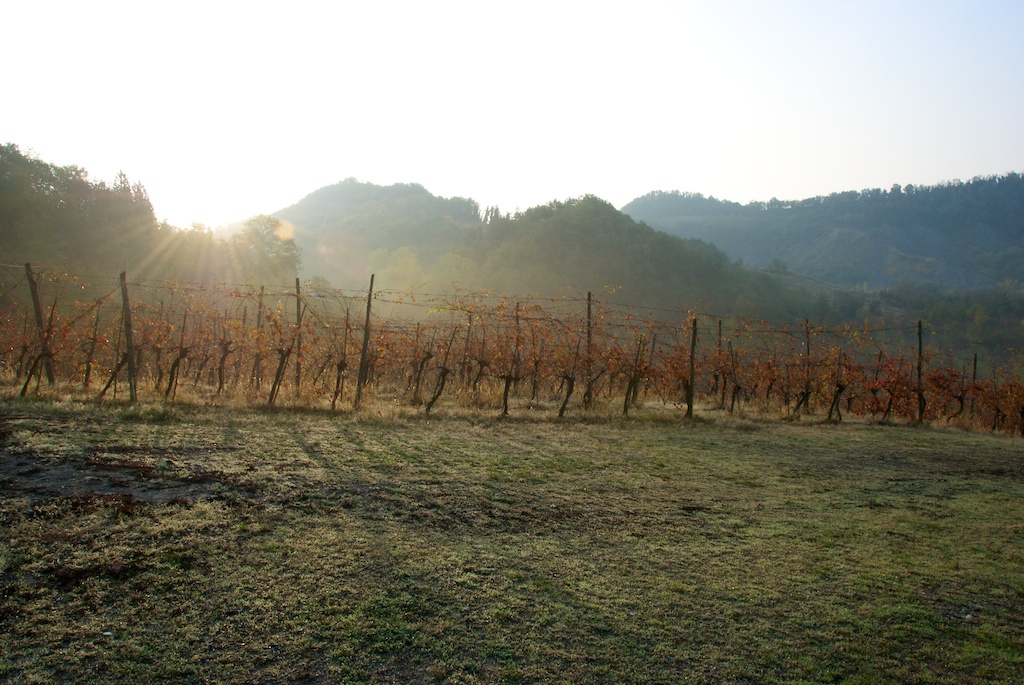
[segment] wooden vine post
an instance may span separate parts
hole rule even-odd
[[[725,378],[720,369],[716,369],[715,380],[715,386],[716,391],[720,391],[720,396],[718,408],[724,410],[725,406],[725,395],[726,391],[725,384]],[[717,366],[721,364],[723,350],[722,343],[723,338],[722,333],[723,322],[719,318],[718,323],[717,356],[719,361]],[[722,385],[719,387],[719,382]]]
[[[463,359],[460,367],[459,378],[459,382],[463,383],[467,383],[471,372],[470,361],[471,343],[472,339],[473,311],[467,311],[467,332],[463,352]]]
[[[25,263],[26,276],[29,284],[37,327],[41,348],[41,356],[49,385],[55,384],[55,379],[52,362],[52,357],[49,348],[49,343],[43,320],[42,308],[39,295],[37,282],[30,263]]]
[[[587,297],[587,338],[585,362],[584,366],[585,384],[583,403],[584,408],[588,409],[592,406],[593,396],[593,379],[592,356],[592,292],[588,290]]]
[[[123,316],[125,337],[127,349],[127,362],[129,378],[130,400],[133,404],[138,404],[138,399],[137,394],[136,361],[130,306],[126,277],[126,271],[120,272],[120,284],[122,295],[124,316]]]
[[[344,329],[342,347],[340,358],[336,366],[336,379],[334,392],[332,397],[331,408],[335,412],[337,400],[342,397],[344,388],[344,378],[347,367],[348,333],[349,335],[349,311],[346,307]]]
[[[250,375],[250,380],[249,384],[251,388],[257,391],[261,389],[262,381],[262,334],[263,312],[263,305],[265,293],[265,286],[261,286],[257,304],[256,325],[255,331],[256,347],[252,371]]]
[[[694,401],[695,377],[695,357],[698,333],[698,325],[697,318],[693,317],[692,328],[689,363],[689,381],[686,390],[686,403],[687,407],[686,414],[686,418],[692,419],[694,415],[693,409]]]
[[[301,393],[301,371],[302,349],[301,331],[302,317],[302,310],[301,287],[300,280],[297,276],[295,280],[296,298],[296,352],[295,375],[295,387],[296,397],[299,397]]]
[[[804,403],[805,412],[810,413],[811,379],[811,330],[809,319],[805,321],[805,356]]]
[[[811,331],[810,320],[806,319],[805,325],[804,360],[803,358],[804,372],[804,386],[793,412],[799,412],[802,407],[805,414],[811,413],[810,399],[812,394],[811,369]]]
[[[733,386],[730,395],[729,413],[732,414],[735,410],[741,395],[741,387],[737,365],[737,359],[738,355],[733,346],[733,342],[730,338],[728,342],[728,356],[730,367],[730,372],[729,376]]]
[[[973,363],[972,382],[970,400],[970,416],[973,418],[975,414],[975,398],[977,391],[978,355],[976,351],[973,356]]]
[[[362,344],[353,409],[358,410],[361,402],[362,390],[368,376],[367,359],[369,342],[370,322],[374,281],[375,275],[371,274],[370,282],[367,297],[367,305]]]
[[[918,404],[918,412],[917,423],[923,423],[926,404],[923,382],[923,322],[919,320],[917,326],[918,349],[917,354],[917,388],[916,388]]]

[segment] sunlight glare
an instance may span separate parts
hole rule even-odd
[[[289,222],[281,220],[278,224],[274,231],[275,235],[278,239],[283,241],[293,239],[295,232],[295,226]]]

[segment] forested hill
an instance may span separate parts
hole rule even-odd
[[[364,289],[372,272],[380,289],[412,289],[423,294],[484,289],[510,296],[579,296],[594,290],[601,298],[677,312],[682,308],[772,320],[855,321],[881,317],[929,321],[970,336],[970,344],[1000,350],[1019,349],[1020,322],[1024,313],[1024,183],[1017,174],[942,186],[840,194],[792,203],[771,202],[744,206],[695,195],[656,192],[630,203],[625,214],[593,195],[553,202],[511,215],[480,207],[472,199],[436,197],[418,184],[381,186],[349,180],[319,190],[273,216],[251,217],[238,234],[222,240],[202,225],[184,229],[157,222],[145,188],[121,176],[111,185],[90,180],[85,169],[47,164],[9,144],[0,146],[0,251],[8,266],[25,262],[86,277],[114,278],[127,265],[130,277],[141,280],[291,286],[296,276],[344,289]],[[847,285],[897,286],[870,293],[849,290],[801,277],[800,273]],[[955,292],[928,283],[940,276],[945,284],[1000,285],[984,290]],[[8,268],[0,278],[0,292],[12,293],[19,272]],[[735,257],[758,266],[776,266],[763,272],[739,267]],[[668,235],[651,226],[673,229],[687,238]]]
[[[462,240],[468,229],[482,224],[477,202],[467,199],[437,197],[418,184],[400,184],[381,186],[349,179],[317,190],[290,207],[277,211],[273,215],[294,227],[294,239],[302,252],[303,272],[307,277],[320,276],[341,287],[362,287],[371,272],[391,271],[391,276],[401,276],[403,288],[424,279],[423,269],[433,270],[441,256]]]
[[[635,221],[604,200],[592,196],[552,202],[510,216],[490,207],[482,213],[473,200],[435,197],[419,185],[380,186],[349,180],[314,192],[296,204],[274,214],[290,223],[302,252],[305,276],[321,276],[331,285],[347,288],[364,288],[371,272],[384,287],[436,292],[454,288],[491,291],[510,295],[577,296],[590,290],[615,293],[622,301],[672,309],[701,305],[732,312],[764,316],[803,316],[836,311],[830,293],[817,292],[809,298],[805,289],[778,275],[753,272],[736,266],[719,249],[700,241],[679,239]]]
[[[1006,281],[1024,282],[1024,178],[1016,173],[932,186],[909,186],[839,193],[797,201],[773,200],[742,205],[692,193],[654,192],[629,202],[621,211],[670,234],[709,241],[733,258],[755,267],[783,269],[841,286],[883,288],[903,283],[930,283],[953,288],[982,288]]]
[[[13,144],[0,145],[0,252],[6,261],[77,265],[78,270],[91,269],[117,274],[127,260],[137,260],[152,249],[157,222],[145,188],[139,183],[133,184],[121,173],[112,186],[90,180],[86,170],[76,166],[55,166],[24,154]]]
[[[0,251],[9,265],[30,262],[44,269],[64,271],[90,279],[115,277],[124,268],[136,280],[288,286],[297,275],[346,289],[364,289],[371,272],[377,274],[378,287],[436,292],[487,290],[512,296],[577,296],[588,291],[615,292],[621,301],[670,309],[711,305],[721,312],[765,316],[812,316],[837,310],[828,295],[809,299],[785,277],[747,271],[732,264],[722,252],[705,243],[673,237],[631,220],[602,199],[590,196],[541,206],[510,216],[490,207],[482,213],[473,199],[436,197],[415,183],[381,186],[349,180],[319,190],[276,215],[248,218],[239,233],[220,240],[202,225],[184,229],[157,222],[145,187],[121,176],[111,185],[90,180],[84,168],[55,166],[24,154],[10,143],[0,147]]]
[[[87,279],[115,277],[123,269],[134,278],[156,281],[286,284],[294,280],[300,262],[294,243],[279,234],[277,220],[264,215],[246,220],[243,230],[228,240],[216,240],[209,229],[200,225],[184,230],[156,221],[147,191],[141,183],[132,183],[121,173],[112,185],[90,179],[86,170],[76,166],[56,166],[21,152],[15,144],[0,145],[0,253],[6,263],[30,263],[47,269],[65,271]]]

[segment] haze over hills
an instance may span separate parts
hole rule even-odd
[[[706,242],[672,236],[631,219],[600,198],[590,196],[553,202],[510,215],[489,207],[482,212],[472,199],[435,197],[418,185],[400,184],[384,187],[349,180],[319,190],[290,207],[274,214],[294,228],[294,239],[302,251],[306,276],[323,276],[330,284],[347,288],[364,288],[371,272],[388,288],[442,290],[454,287],[514,295],[575,296],[591,291],[614,292],[631,303],[676,309],[702,304],[730,312],[782,316],[813,308],[817,314],[835,310],[832,294],[814,286],[816,301],[809,304],[806,289],[778,275],[751,271],[732,263],[724,253]],[[848,302],[844,311],[852,315],[860,304]]]
[[[435,196],[418,184],[400,184],[381,186],[349,180],[318,189],[290,207],[277,211],[273,215],[294,227],[294,238],[303,255],[303,272],[307,277],[322,276],[338,287],[363,288],[370,274],[391,269],[390,275],[400,279],[402,288],[420,285],[424,278],[423,268],[433,270],[440,258],[464,237],[470,228],[480,226],[482,220],[477,202],[461,198],[446,199]]]
[[[654,192],[633,201],[621,211],[593,196],[553,202],[511,215],[464,198],[438,198],[414,183],[382,187],[350,180],[321,189],[275,215],[293,224],[307,278],[318,274],[337,287],[364,288],[371,272],[387,287],[437,290],[486,289],[510,295],[579,295],[589,290],[614,292],[617,300],[675,311],[688,307],[771,320],[860,321],[880,318],[933,321],[947,332],[934,332],[934,342],[965,350],[978,345],[1004,351],[1016,349],[1024,313],[1024,183],[1018,174],[941,185],[843,193],[796,202],[769,201],[745,206],[692,194]]]
[[[845,192],[797,201],[771,201],[743,205],[685,192],[653,192],[629,202],[621,211],[631,219],[674,236],[715,246],[730,259],[755,268],[804,276],[840,287],[861,290],[891,289],[900,285],[925,284],[954,289],[984,289],[1006,282],[1024,282],[1024,178],[1015,173],[935,186],[913,186]],[[321,189],[274,215],[295,225],[297,242],[303,249],[305,274],[319,274],[336,283],[364,282],[370,271],[394,269],[407,274],[405,287],[435,273],[440,262],[453,271],[449,280],[478,280],[466,271],[466,239],[479,241],[482,227],[503,221],[507,227],[537,219],[536,208],[509,217],[490,207],[481,215],[480,207],[472,199],[435,197],[420,185],[404,184],[382,187],[350,180]],[[549,203],[549,209],[566,203]]]
[[[15,145],[0,146],[0,249],[9,263],[43,263],[80,274],[112,277],[127,264],[135,279],[258,284],[287,287],[297,274],[323,287],[363,290],[373,272],[380,287],[430,293],[484,289],[509,296],[581,296],[590,291],[624,302],[678,312],[683,308],[772,320],[859,321],[897,317],[941,322],[959,335],[1005,350],[1018,347],[1024,308],[1024,182],[1017,173],[937,186],[841,193],[799,201],[738,204],[681,192],[654,192],[630,202],[622,212],[594,195],[553,202],[511,215],[462,197],[438,198],[417,183],[379,186],[350,179],[318,190],[272,216],[252,217],[239,233],[220,240],[204,227],[183,229],[157,222],[145,188],[122,177],[111,186],[91,181],[84,169],[51,165],[22,154]]]
[[[772,201],[741,205],[691,193],[654,192],[634,200],[621,209],[629,216],[674,235],[708,241],[733,258],[759,268],[785,269],[844,287],[891,288],[903,283],[934,284],[949,288],[970,289],[990,287],[1005,281],[1024,281],[1024,179],[1017,173],[933,186],[894,186],[888,191],[877,189],[839,193],[792,202]]]

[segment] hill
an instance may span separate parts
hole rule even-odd
[[[111,186],[90,179],[87,171],[77,166],[58,167],[24,154],[13,144],[0,145],[0,251],[8,261],[60,264],[71,263],[82,269],[93,269],[116,274],[128,260],[134,261],[151,252],[158,236],[157,222],[145,188],[139,183],[132,184],[122,173]]]
[[[510,215],[468,199],[436,197],[416,183],[381,186],[349,180],[316,191],[276,215],[249,218],[239,234],[220,240],[202,225],[184,229],[157,222],[145,188],[121,175],[111,185],[91,180],[84,169],[46,164],[10,144],[0,147],[0,249],[9,265],[30,262],[82,276],[112,278],[127,265],[134,279],[202,283],[244,283],[290,287],[296,275],[321,278],[344,289],[363,289],[373,272],[383,287],[438,293],[460,288],[523,296],[552,296],[615,292],[615,300],[677,312],[681,308],[775,320],[809,319],[821,322],[863,321],[867,318],[925,320],[947,331],[934,340],[954,349],[987,349],[1000,357],[1017,355],[1024,298],[1024,181],[1017,173],[937,186],[841,193],[797,202],[731,203],[688,193],[656,192],[634,200],[621,211],[593,195],[550,203]],[[10,293],[22,271],[12,268],[0,282],[0,291]]]
[[[444,253],[464,238],[468,229],[481,225],[480,209],[476,202],[468,199],[435,197],[419,184],[400,184],[381,186],[350,179],[315,191],[293,205],[275,212],[275,216],[291,225],[295,242],[302,251],[304,276],[320,275],[338,286],[358,288],[363,286],[371,273],[388,272],[388,276],[402,282],[392,284],[397,288],[418,285],[425,279],[424,270],[433,271]]]
[[[637,304],[676,309],[701,303],[730,312],[779,316],[808,315],[812,306],[818,314],[835,311],[831,292],[815,284],[794,285],[792,279],[751,271],[733,264],[722,251],[703,241],[672,236],[630,218],[602,199],[592,196],[554,202],[510,215],[489,207],[481,217],[479,206],[470,199],[434,197],[420,185],[400,184],[386,187],[349,180],[316,191],[294,205],[274,213],[292,226],[296,243],[302,249],[306,277],[321,276],[334,285],[350,288],[363,287],[372,272],[390,288],[448,289],[454,283],[461,288],[490,290],[508,294],[554,296],[606,289],[621,294],[621,299]]]
[[[839,193],[797,201],[770,201],[740,205],[693,193],[652,192],[625,205],[623,213],[673,235],[709,241],[732,258],[756,267],[784,269],[845,287],[891,288],[901,283],[932,283],[946,288],[969,289],[987,288],[1004,281],[1024,281],[1024,178],[1015,173],[932,186],[894,185],[889,191],[878,189]]]

